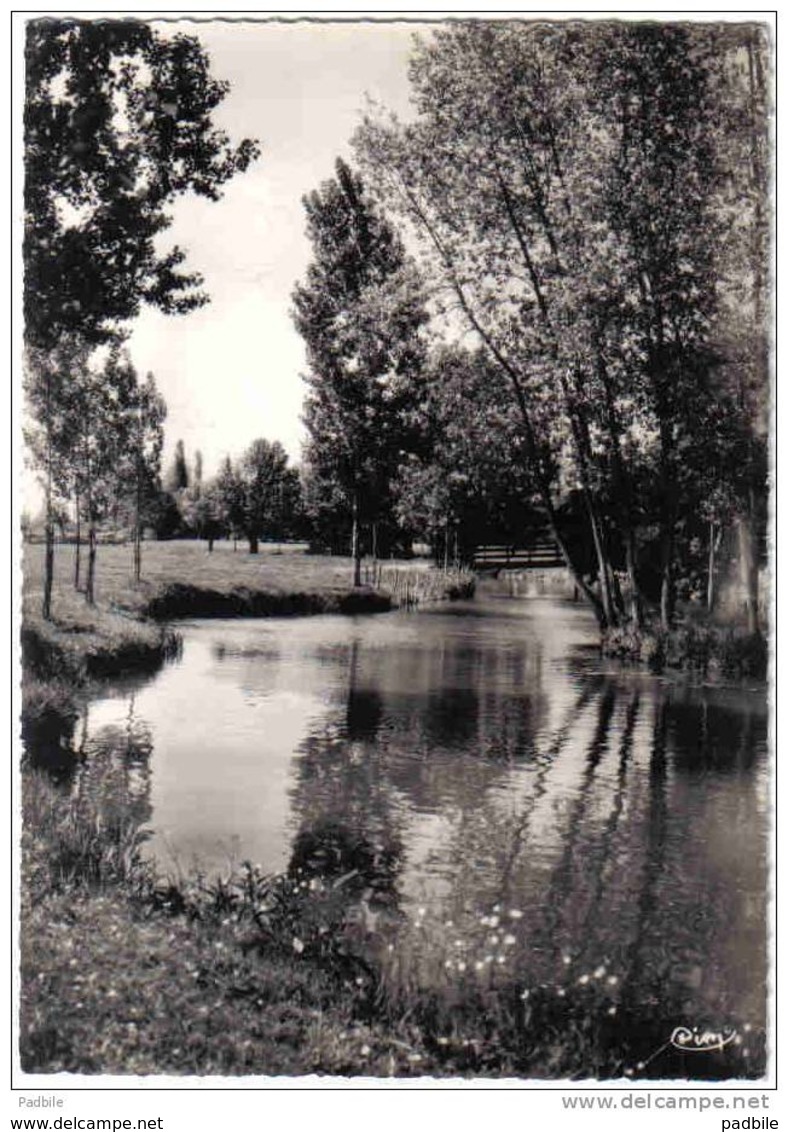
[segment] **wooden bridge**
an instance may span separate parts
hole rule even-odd
[[[473,558],[473,568],[478,571],[523,570],[545,569],[566,566],[557,545],[550,532],[546,530],[533,531],[520,545],[488,545],[476,547]]]

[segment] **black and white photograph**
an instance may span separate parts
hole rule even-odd
[[[774,424],[775,14],[757,13],[481,15],[86,14],[17,14],[15,118],[19,135],[18,313],[15,357],[19,693],[14,729],[16,925],[14,1083],[42,1088],[159,1081],[423,1084],[763,1087],[775,1080]]]

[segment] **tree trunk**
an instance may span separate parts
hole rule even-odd
[[[606,627],[603,608],[600,600],[583,578],[573,560],[559,527],[554,507],[548,490],[542,482],[540,476],[539,489],[550,529],[575,587],[584,597],[591,606],[601,628]]]
[[[42,608],[42,615],[45,620],[51,620],[51,613],[54,561],[54,529],[52,499],[52,447],[50,399],[51,395],[50,381],[48,376],[46,397],[47,409],[47,475],[45,501],[45,569]]]
[[[141,471],[138,457],[137,464],[137,471],[135,489],[135,509],[133,533],[133,564],[134,582],[138,585],[141,580],[141,562],[142,558],[141,539],[142,534],[141,515]]]
[[[715,523],[710,521],[709,528],[709,549],[708,564],[707,597],[706,605],[709,613],[713,612],[716,598],[715,586],[716,578],[716,566],[717,536],[715,532]]]
[[[208,552],[211,553],[213,552],[214,540],[214,536],[212,535],[208,537]]]
[[[750,504],[749,513],[739,518],[737,522],[739,547],[740,580],[743,596],[743,605],[746,617],[748,632],[755,633],[759,631],[758,596],[758,559],[753,518],[753,506],[752,492],[750,492]]]
[[[95,573],[96,551],[96,533],[94,524],[91,520],[88,535],[88,568],[86,586],[86,601],[91,606],[95,605]]]
[[[74,571],[74,589],[78,591],[80,586],[81,562],[81,534],[80,501],[79,492],[76,492],[75,499],[75,548]]]
[[[616,624],[617,620],[611,589],[611,571],[601,529],[601,524],[589,488],[584,485],[583,492],[596,555],[602,608],[607,627]]]
[[[372,555],[373,561],[377,561],[378,533],[378,526],[377,522],[373,522],[372,527]]]
[[[663,532],[662,547],[662,573],[660,603],[661,626],[664,630],[668,630],[672,627],[674,605],[673,582],[673,532],[672,524]]]
[[[353,585],[356,587],[361,585],[361,560],[359,534],[358,501],[358,493],[354,489],[352,500],[352,521],[351,544],[351,555],[353,559]]]
[[[619,503],[620,521],[623,537],[627,574],[629,585],[629,616],[635,629],[641,629],[643,621],[643,604],[637,574],[637,550],[633,519],[633,505],[631,480],[621,451],[621,424],[615,402],[614,390],[602,351],[597,345],[597,371],[604,389],[608,432],[611,444],[614,495]],[[622,613],[626,612],[622,603]]]
[[[259,553],[259,544],[258,535],[249,532],[247,536],[249,544],[249,553],[255,555]]]
[[[42,615],[45,620],[51,620],[51,611],[53,580],[54,556],[54,526],[51,516],[51,503],[48,503],[45,530],[45,570],[42,609]]]
[[[135,584],[139,584],[141,580],[141,564],[142,560],[141,537],[141,527],[138,519],[135,524],[134,532],[133,551],[133,562],[134,578]]]
[[[611,572],[603,530],[602,520],[598,512],[591,485],[589,473],[589,443],[587,423],[565,375],[561,373],[560,384],[573,438],[581,488],[588,517],[596,556],[602,609],[606,625],[612,627],[618,620],[615,610],[611,588]]]
[[[636,553],[634,532],[630,529],[625,536],[625,552],[627,576],[629,584],[629,614],[632,624],[635,629],[643,628],[643,604],[637,576]]]

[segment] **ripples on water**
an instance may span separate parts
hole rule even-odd
[[[152,831],[147,850],[165,867],[221,869],[246,857],[275,872],[294,865],[330,876],[352,865],[367,884],[362,907],[381,938],[431,955],[424,976],[495,965],[520,971],[533,986],[598,981],[613,1004],[645,1006],[669,999],[688,1019],[758,1027],[764,1024],[766,972],[767,718],[763,692],[691,686],[600,662],[591,618],[581,608],[552,601],[485,598],[414,614],[195,623],[184,627],[184,655],[151,680],[116,684],[112,695],[92,703],[76,740],[86,757],[72,789],[90,790]]]

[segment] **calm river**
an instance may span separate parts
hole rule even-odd
[[[688,1020],[746,1032],[765,1023],[769,811],[766,702],[762,691],[693,686],[600,662],[591,618],[581,607],[552,600],[507,598],[483,593],[474,600],[405,615],[185,622],[183,655],[147,682],[116,684],[111,695],[92,703],[78,739],[86,758],[73,788],[97,790],[105,804],[125,808],[152,833],[146,848],[167,869],[217,871],[248,858],[270,872],[286,870],[295,857],[358,851],[374,873],[364,912],[381,931],[429,940],[446,971],[516,964],[536,983],[603,981],[608,995],[647,1006],[669,998]]]

